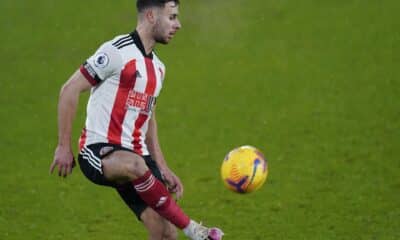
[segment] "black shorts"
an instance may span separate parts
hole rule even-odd
[[[130,182],[123,184],[118,184],[114,182],[107,180],[104,176],[102,170],[102,166],[101,162],[103,158],[115,151],[119,150],[133,152],[132,150],[123,147],[119,145],[110,144],[106,143],[98,143],[84,146],[78,156],[79,165],[84,175],[91,181],[96,184],[115,188],[121,197],[124,201],[135,214],[140,221],[140,214],[149,206],[140,198],[133,186]],[[142,156],[146,164],[151,171],[154,176],[162,182],[164,182],[160,171],[155,161],[149,156]]]

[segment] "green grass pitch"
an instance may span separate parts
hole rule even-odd
[[[400,239],[400,88],[400,2],[393,0],[328,0],[324,1],[254,0],[210,1],[182,1],[180,17],[183,27],[169,46],[157,46],[157,52],[167,67],[167,76],[158,104],[159,137],[169,164],[182,179],[185,189],[184,197],[179,203],[189,215],[209,225],[219,225],[226,233],[226,240],[395,240]],[[76,168],[71,177],[63,179],[47,174],[57,140],[56,109],[59,89],[74,70],[103,42],[118,34],[130,32],[136,24],[134,1],[75,1],[42,1],[2,0],[0,4],[0,66],[2,76],[0,82],[0,154],[0,239],[10,240],[43,239],[111,240],[146,239],[145,230],[113,190],[93,185]],[[225,189],[219,175],[220,164],[228,150],[241,145],[255,145],[267,155],[270,170],[267,182],[258,192],[247,195],[234,194]],[[87,95],[83,95],[74,127],[75,144],[83,125]]]

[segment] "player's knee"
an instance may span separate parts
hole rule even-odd
[[[103,171],[108,179],[117,180],[121,179],[125,181],[128,180],[132,180],[143,175],[148,169],[143,158],[136,154],[130,152],[124,151],[116,151],[111,154],[103,159],[102,163]]]
[[[125,168],[127,176],[131,178],[132,180],[142,176],[145,174],[148,169],[143,159],[137,158],[139,159],[134,159],[125,163]]]

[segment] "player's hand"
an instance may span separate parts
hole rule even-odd
[[[50,173],[54,173],[53,172],[56,166],[58,166],[58,175],[60,176],[67,177],[70,173],[71,175],[73,167],[75,167],[75,160],[72,151],[69,147],[57,146],[57,147],[55,151],[54,159],[50,167]]]
[[[183,185],[180,179],[169,169],[163,169],[163,172],[162,170],[164,181],[165,181],[169,191],[171,192],[169,193],[175,193],[177,199],[181,198],[183,194]]]

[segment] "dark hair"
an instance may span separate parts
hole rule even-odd
[[[160,7],[160,8],[164,7],[165,4],[169,2],[175,2],[175,4],[179,5],[179,0],[137,0],[136,5],[137,10],[138,12],[142,12],[145,9],[151,7]]]

